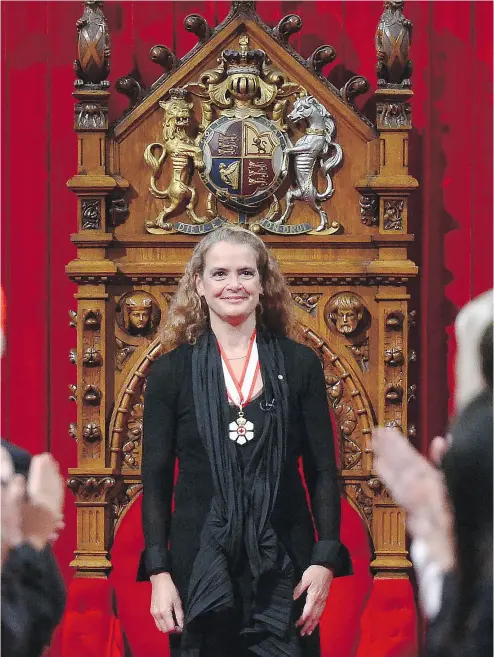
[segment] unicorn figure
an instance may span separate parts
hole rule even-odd
[[[334,187],[331,174],[336,167],[342,162],[343,154],[341,146],[333,141],[335,130],[335,124],[332,116],[321,103],[312,96],[304,96],[296,100],[292,110],[286,118],[293,123],[306,119],[309,125],[305,133],[296,143],[293,147],[287,148],[283,174],[288,174],[289,159],[292,154],[293,158],[296,185],[288,190],[286,197],[286,207],[284,213],[275,223],[278,225],[286,223],[292,211],[295,200],[303,200],[320,216],[320,224],[315,230],[319,232],[329,228],[328,218],[326,213],[321,206],[321,202],[330,199],[334,192]],[[322,192],[318,192],[314,180],[314,170],[318,162],[327,182],[326,189]]]

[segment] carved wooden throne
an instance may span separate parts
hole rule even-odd
[[[354,97],[370,88],[366,79],[354,76],[340,91],[328,82],[321,69],[336,56],[331,46],[319,47],[307,61],[289,46],[289,37],[302,26],[297,16],[287,16],[272,30],[259,19],[253,2],[234,2],[226,20],[214,30],[197,14],[186,18],[186,28],[198,35],[198,45],[180,61],[165,46],[155,46],[149,55],[164,67],[163,75],[146,91],[131,76],[117,81],[116,88],[130,97],[130,109],[110,127],[107,121],[109,34],[100,3],[87,2],[79,27],[78,79],[76,85],[75,128],[79,145],[78,173],[67,184],[78,196],[78,232],[71,237],[79,256],[67,265],[67,275],[78,284],[78,307],[72,318],[78,337],[73,359],[77,366],[77,384],[71,392],[77,403],[77,425],[71,428],[78,444],[78,462],[67,483],[74,492],[78,511],[78,542],[73,565],[79,578],[106,578],[112,568],[111,551],[116,529],[140,492],[143,392],[149,367],[162,351],[156,335],[192,248],[200,236],[227,221],[245,226],[261,235],[278,259],[290,285],[299,320],[299,338],[316,352],[324,365],[329,399],[338,431],[342,493],[361,517],[372,542],[374,579],[408,578],[404,515],[374,475],[370,432],[375,424],[398,426],[407,431],[409,299],[408,285],[418,269],[406,254],[413,237],[407,231],[408,197],[418,182],[408,174],[408,136],[411,126],[408,49],[409,24],[390,2],[376,31],[379,82],[375,95],[377,116],[375,124],[358,110]],[[290,195],[300,187],[303,168],[295,153],[285,154],[290,144],[300,146],[314,138],[324,139],[326,152],[318,154],[308,180],[319,194],[332,188],[315,206],[295,197],[290,216],[285,210]],[[311,98],[330,115],[323,128],[298,114]],[[175,175],[183,186],[170,184]]]

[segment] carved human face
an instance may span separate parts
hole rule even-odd
[[[199,295],[204,297],[211,315],[231,325],[238,325],[242,323],[255,313],[262,289],[257,263],[256,253],[250,245],[220,242],[210,248],[206,253],[204,271],[202,277],[196,275],[196,288]]]
[[[150,320],[151,310],[149,307],[144,309],[134,309],[129,312],[129,322],[132,328],[138,331],[142,331],[147,328]]]
[[[353,333],[357,329],[359,321],[361,318],[361,313],[358,313],[356,309],[349,307],[345,307],[341,308],[338,308],[336,318],[336,327],[339,332],[346,335]]]

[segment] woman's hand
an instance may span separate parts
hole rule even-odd
[[[169,573],[159,573],[150,577],[152,588],[151,606],[150,611],[159,630],[164,633],[173,632],[181,632],[183,629],[184,619],[184,615],[179,594]]]
[[[312,565],[305,570],[301,580],[295,588],[293,596],[294,600],[298,599],[303,592],[307,590],[307,598],[301,615],[296,623],[296,627],[302,627],[301,632],[301,636],[312,633],[317,626],[323,613],[333,578],[333,571],[327,567],[316,565]]]

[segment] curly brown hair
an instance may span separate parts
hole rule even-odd
[[[276,261],[260,238],[248,230],[235,226],[227,225],[207,234],[195,247],[185,269],[185,273],[179,283],[178,288],[169,308],[164,328],[160,337],[165,352],[183,344],[194,344],[197,339],[207,328],[209,315],[207,306],[196,290],[195,277],[203,275],[207,253],[212,246],[221,242],[225,242],[250,246],[255,252],[263,293],[257,315],[257,326],[262,327],[277,336],[285,336],[291,333],[294,320],[292,315],[293,303],[288,287]]]

